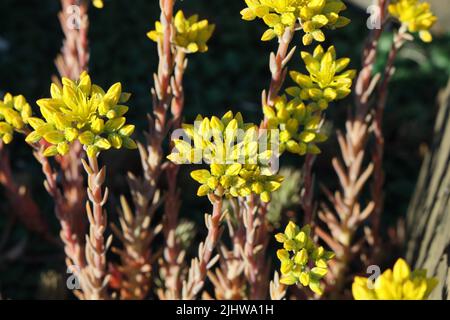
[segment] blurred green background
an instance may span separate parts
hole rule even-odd
[[[268,60],[269,52],[276,49],[276,42],[264,43],[259,40],[264,28],[261,22],[246,22],[241,20],[239,12],[244,6],[244,1],[208,0],[183,0],[176,4],[188,14],[198,13],[217,25],[208,53],[189,56],[189,66],[185,78],[186,103],[185,116],[188,122],[200,113],[204,115],[221,114],[228,110],[241,111],[247,119],[256,121],[261,118],[260,101],[261,90],[268,86],[269,79]],[[406,46],[397,62],[397,71],[391,85],[385,120],[386,150],[386,207],[382,221],[386,226],[394,224],[397,219],[405,214],[419,170],[424,147],[431,142],[438,90],[446,84],[450,71],[450,34],[437,35],[434,43],[426,45],[417,41]],[[90,10],[91,24],[90,36],[91,52],[90,73],[95,82],[104,87],[120,81],[126,91],[133,93],[128,121],[137,124],[138,139],[142,139],[142,132],[146,126],[145,114],[151,110],[151,97],[152,75],[157,65],[156,45],[146,38],[146,32],[154,27],[154,21],[159,19],[158,0],[107,0],[104,10]],[[59,0],[1,0],[0,5],[2,16],[0,23],[0,97],[6,92],[25,95],[32,104],[38,99],[47,96],[52,75],[57,74],[53,62],[61,47],[62,35],[57,17]],[[0,189],[0,293],[3,297],[16,299],[48,297],[42,288],[42,283],[54,281],[49,270],[56,270],[56,275],[65,273],[62,253],[59,248],[49,245],[16,223],[7,235],[6,231],[10,222],[8,202]],[[31,189],[52,227],[53,233],[57,236],[58,224],[53,216],[52,203],[42,186],[43,176],[38,165],[23,142],[17,136],[10,148],[16,178]],[[352,57],[352,68],[359,68],[362,45],[369,31],[366,26],[367,13],[355,7],[349,7],[346,15],[354,21],[348,27],[326,33],[337,49],[338,55]],[[118,194],[126,191],[124,176],[128,170],[139,172],[139,160],[136,152],[112,152],[103,159],[108,166],[109,175],[107,183],[114,190],[109,206],[111,220],[115,220]],[[208,201],[194,197],[196,184],[188,179],[188,172],[184,167],[180,175],[180,184],[183,188],[183,207],[181,215],[203,226],[202,215],[209,210]],[[318,180],[332,189],[336,187],[336,179],[330,164],[331,158],[339,153],[334,134],[323,147],[323,153],[316,162],[315,170]],[[350,98],[329,108],[328,117],[336,129],[342,127],[352,100]],[[378,68],[382,68],[389,48],[392,35],[389,29],[382,38]],[[297,157],[287,157],[282,164],[300,169],[303,161]],[[301,61],[297,53],[291,63],[291,69],[301,69]],[[204,228],[198,228],[197,236],[201,237]],[[298,34],[294,41],[301,47]],[[316,199],[323,198],[318,191]]]

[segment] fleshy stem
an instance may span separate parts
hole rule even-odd
[[[268,203],[261,203],[255,197],[251,197],[246,209],[245,210],[245,201],[241,199],[241,210],[244,210],[242,216],[246,234],[244,247],[242,251],[242,258],[245,265],[245,275],[249,284],[249,295],[250,299],[265,299],[269,276],[269,269],[267,266],[265,253],[269,237],[266,216]],[[296,47],[289,49],[295,31],[293,27],[291,28],[286,28],[283,34],[279,39],[277,53],[271,52],[270,57],[269,66],[271,74],[271,79],[268,91],[264,90],[262,93],[262,106],[266,105],[273,106],[276,98],[279,94],[285,80],[288,71],[286,67],[295,52]],[[260,129],[266,129],[266,119],[261,124]]]
[[[311,154],[307,154],[305,160],[303,168],[303,184],[301,192],[301,205],[304,212],[304,225],[311,224],[313,221],[314,209],[314,181],[313,168],[316,157]]]
[[[180,193],[177,184],[177,177],[179,170],[179,166],[170,162],[165,162],[166,174],[168,186],[166,196],[163,227],[166,244],[163,254],[164,260],[161,265],[161,271],[164,275],[165,285],[165,293],[160,295],[162,297],[176,299],[180,297],[182,286],[182,282],[181,273],[184,266],[184,258],[186,253],[182,249],[176,236],[176,229],[178,225],[178,219],[180,207]],[[184,106],[184,95],[183,80],[185,71],[187,67],[187,61],[185,51],[176,47],[174,71],[174,75],[171,80],[171,87],[173,95],[171,109],[172,117],[172,130],[178,129],[181,125],[181,117]]]
[[[64,210],[64,198],[57,184],[57,173],[53,170],[49,160],[47,157],[43,156],[44,147],[34,146],[35,148],[34,155],[41,165],[45,178],[44,184],[45,188],[49,194],[54,200],[55,206],[55,213],[61,225],[60,237],[64,244],[64,251],[66,255],[66,263],[68,270],[80,279],[83,277],[81,271],[85,267],[86,263],[84,255],[84,250],[80,243],[80,239],[77,235],[77,232],[73,229],[75,225],[73,221],[74,217],[68,214],[68,211]],[[80,292],[74,292],[78,297],[82,298],[83,294]]]
[[[163,140],[171,128],[175,129],[180,126],[182,112],[184,105],[183,76],[187,63],[184,52],[177,49],[173,50],[172,44],[173,30],[173,20],[174,0],[160,0],[162,32],[162,40],[158,42],[159,63],[158,74],[154,76],[155,80],[155,87],[153,91],[153,99],[155,123],[153,133],[156,133],[156,137],[149,136],[151,146],[159,146],[157,153],[150,156],[161,166],[163,153],[161,147]],[[158,294],[161,299],[179,299],[181,295],[182,282],[181,273],[185,253],[182,250],[176,237],[176,230],[178,223],[178,216],[180,205],[180,196],[177,187],[177,175],[179,167],[166,161],[163,165],[166,173],[168,188],[165,198],[165,205],[163,221],[163,233],[166,245],[163,252],[163,257],[160,261],[160,273],[164,280],[165,288],[158,289]],[[170,107],[173,118],[169,122],[166,115]]]
[[[88,16],[89,2],[88,0],[61,0],[62,9],[58,16],[65,38],[61,54],[56,58],[55,63],[60,74],[71,79],[78,79],[80,75],[83,71],[87,71],[89,59],[89,45],[88,40],[89,20]]]
[[[81,271],[85,274],[81,285],[84,293],[84,298],[89,300],[110,299],[107,290],[108,282],[110,277],[106,269],[106,253],[112,242],[112,235],[105,241],[104,233],[107,226],[107,217],[106,212],[103,208],[108,198],[108,188],[105,188],[104,193],[102,190],[106,175],[106,171],[105,167],[99,169],[97,156],[92,157],[88,157],[88,163],[82,158],[83,166],[88,176],[88,183],[87,192],[89,201],[86,202],[86,210],[90,226],[88,235],[86,235],[86,267]]]
[[[389,54],[387,63],[384,70],[383,80],[378,89],[378,100],[375,107],[375,114],[373,123],[373,127],[375,138],[375,145],[372,151],[372,160],[374,164],[374,178],[372,184],[372,193],[375,206],[373,220],[373,231],[376,243],[379,244],[380,238],[380,222],[384,204],[384,198],[383,189],[385,178],[383,167],[384,148],[385,144],[383,130],[383,117],[388,95],[388,86],[395,72],[395,61],[398,53],[410,36],[407,32],[407,27],[403,24],[397,33],[394,34],[393,42]]]
[[[282,300],[285,298],[287,291],[287,287],[279,282],[280,278],[278,273],[279,272],[275,271],[273,280],[270,283],[270,296],[271,300]]]
[[[344,165],[337,158],[333,158],[333,166],[340,181],[342,193],[337,190],[334,194],[325,188],[325,194],[332,205],[333,210],[323,203],[318,217],[328,226],[330,234],[317,226],[315,230],[317,235],[324,240],[337,255],[336,260],[332,265],[331,294],[335,297],[339,297],[345,284],[350,262],[359,253],[365,241],[372,242],[374,237],[369,228],[365,229],[367,239],[355,240],[355,233],[369,217],[373,212],[375,205],[371,202],[362,210],[359,196],[361,192],[374,170],[373,164],[363,165],[364,156],[370,131],[371,120],[368,116],[370,98],[371,98],[380,78],[380,74],[372,75],[377,56],[378,43],[385,27],[389,0],[379,0],[378,5],[380,9],[381,28],[372,31],[363,53],[363,65],[356,82],[355,99],[356,109],[354,113],[349,112],[344,134],[338,132],[338,140]]]
[[[158,188],[158,184],[164,169],[162,144],[170,128],[170,124],[167,118],[167,112],[170,107],[172,96],[170,84],[174,61],[171,43],[174,0],[160,0],[161,16],[160,20],[163,27],[163,33],[162,40],[158,42],[159,65],[157,74],[154,74],[154,87],[152,91],[153,109],[152,116],[149,115],[149,127],[146,136],[147,144],[138,144],[143,172],[142,180],[129,173],[129,183],[134,205],[134,215],[130,213],[130,208],[126,200],[122,197],[122,233],[133,235],[122,241],[125,250],[113,249],[121,256],[122,264],[114,269],[112,283],[121,288],[121,299],[141,299],[147,296],[150,290],[151,276],[151,266],[154,259],[151,249],[151,245],[155,235],[161,230],[161,226],[151,227],[151,221],[154,214],[162,202]],[[164,294],[159,290],[158,295],[164,300]],[[115,233],[120,234],[118,228],[114,227]],[[173,295],[167,298],[177,298]],[[179,257],[175,252],[174,256]]]
[[[276,54],[272,52],[270,56],[270,70],[272,75],[270,85],[267,94],[263,91],[262,100],[263,105],[273,106],[276,98],[278,95],[281,89],[287,74],[287,70],[286,66],[292,57],[295,51],[296,47],[292,48],[289,52],[289,46],[293,38],[294,32],[294,28],[286,28],[284,33],[279,39],[279,44],[278,49]]]
[[[83,190],[83,179],[81,166],[79,160],[83,152],[80,144],[73,146],[68,156],[56,158],[62,172],[61,190],[58,186],[56,180],[57,174],[46,157],[42,156],[42,149],[35,146],[35,156],[41,164],[46,179],[44,183],[47,191],[53,198],[55,203],[55,213],[61,225],[60,236],[65,246],[66,260],[67,267],[77,276],[82,277],[80,272],[86,265],[84,254],[84,232],[83,203],[85,198]],[[62,8],[58,16],[65,38],[60,55],[56,58],[55,63],[61,77],[67,77],[73,80],[77,80],[82,72],[87,70],[89,59],[88,33],[89,23],[88,15],[89,1],[85,0],[80,1],[74,0],[61,0]],[[78,297],[82,297],[81,293],[77,292]]]
[[[210,200],[213,205],[213,215],[205,214],[205,223],[208,230],[208,233],[204,242],[200,243],[198,251],[198,256],[191,261],[191,265],[188,272],[187,279],[183,282],[182,295],[182,300],[192,300],[196,298],[199,292],[203,289],[208,270],[212,268],[219,259],[219,255],[212,256],[214,249],[217,244],[222,231],[220,227],[220,224],[223,219],[223,210],[222,212],[223,200],[222,198],[214,195],[210,195]]]

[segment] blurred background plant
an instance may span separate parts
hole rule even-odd
[[[445,85],[450,74],[450,33],[438,25],[432,44],[424,44],[418,41],[407,43],[397,59],[397,69],[391,83],[384,123],[386,145],[384,166],[386,174],[385,205],[382,221],[383,226],[395,226],[399,218],[404,216],[415,185],[422,158],[431,143],[437,92]],[[269,48],[276,51],[276,43],[261,43],[260,38],[265,29],[263,24],[243,22],[239,13],[243,6],[242,1],[229,1],[225,7],[223,1],[213,0],[206,5],[200,1],[183,1],[182,6],[187,17],[196,12],[216,25],[216,35],[210,40],[208,52],[191,58],[185,76],[193,81],[186,81],[184,86],[186,105],[184,112],[185,122],[192,122],[197,114],[224,114],[232,105],[234,110],[243,112],[247,121],[256,121],[261,118],[260,91],[267,86],[270,75],[267,66]],[[102,12],[91,10],[90,35],[91,52],[89,69],[101,87],[119,81],[133,94],[127,120],[137,125],[136,136],[141,134],[148,124],[143,114],[151,111],[151,75],[158,63],[155,46],[145,35],[159,18],[160,10],[157,1],[134,0],[132,5],[126,0],[106,1]],[[63,37],[57,16],[61,6],[57,0],[35,0],[25,1],[3,0],[0,4],[0,12],[10,12],[0,20],[0,98],[7,92],[24,94],[30,103],[48,95],[48,82],[57,71],[50,57],[56,57],[60,50]],[[11,218],[6,193],[2,190],[0,212],[0,291],[5,298],[31,298],[42,297],[43,283],[49,288],[56,287],[56,278],[49,270],[65,275],[64,256],[61,249],[44,241]],[[53,215],[53,202],[42,186],[41,168],[21,141],[15,141],[9,147],[13,170],[18,181],[28,186],[50,224],[51,233],[57,234],[58,226]],[[140,161],[137,153],[112,151],[101,159],[108,167],[107,184],[112,188],[108,206],[111,221],[117,221],[118,195],[127,193],[126,171],[139,173]],[[353,21],[347,27],[333,33],[332,42],[339,50],[339,55],[352,58],[352,68],[361,65],[361,53],[368,31],[366,24],[368,14],[357,6],[350,6],[345,15]],[[203,212],[209,212],[208,200],[191,196],[196,193],[196,184],[190,181],[190,167],[180,169],[179,184],[183,185],[181,217],[202,226]],[[331,164],[331,157],[339,153],[334,130],[329,130],[331,137],[321,148],[324,152],[316,161],[314,170],[317,180],[334,191],[338,186]],[[376,71],[382,71],[391,46],[392,33],[389,29],[381,36]],[[328,117],[338,129],[344,126],[349,100],[342,100],[339,107],[328,109]],[[299,209],[292,200],[293,205],[280,208],[272,204],[269,208],[269,217],[274,224],[285,225],[285,221],[279,222],[278,211],[285,210],[291,218]],[[285,174],[289,186],[274,195],[274,199],[295,198],[289,196],[300,178],[295,174]],[[195,237],[195,244],[206,237],[204,228],[193,229],[187,224],[189,232],[186,242]],[[300,170],[301,164],[296,156],[286,156],[281,164]],[[292,59],[291,69],[300,69],[300,59]],[[184,248],[196,251],[183,243]]]

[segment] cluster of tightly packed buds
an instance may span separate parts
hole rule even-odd
[[[421,2],[418,0],[397,0],[388,6],[389,13],[395,18],[399,20],[408,30],[410,33],[414,33],[418,32],[421,39],[425,42],[432,42],[432,36],[429,30],[436,23],[437,19],[430,10],[430,4],[426,2]]]
[[[214,31],[215,27],[214,25],[210,25],[207,20],[203,20],[199,21],[198,15],[194,15],[186,19],[182,11],[178,11],[174,18],[175,35],[172,40],[177,47],[182,48],[187,53],[206,52],[208,49],[207,43]],[[148,32],[147,36],[153,41],[157,42],[163,38],[163,27],[160,21],[155,22],[155,30]]]
[[[104,7],[104,3],[103,0],[92,0],[92,2],[93,6],[99,9],[102,9]]]
[[[44,119],[33,117],[28,119],[29,124],[34,130],[27,136],[26,141],[30,143],[35,143],[43,139],[51,145],[44,150],[44,156],[66,155],[69,151],[71,143],[77,140],[84,146],[89,157],[93,157],[101,150],[107,150],[112,147],[120,150],[122,146],[129,149],[135,149],[137,144],[129,137],[133,134],[135,126],[127,124],[124,116],[128,110],[127,106],[118,104],[127,102],[130,95],[122,92],[121,83],[116,83],[106,92],[98,86],[92,83],[88,73],[82,73],[79,81],[75,82],[67,78],[62,79],[63,87],[59,87],[55,84],[51,84],[51,98],[38,100],[37,103]]]
[[[355,277],[352,287],[352,292],[355,300],[426,300],[438,283],[438,279],[431,277],[427,277],[427,270],[421,269],[412,271],[406,261],[402,259],[398,259],[392,270],[388,269],[373,282],[367,278],[363,277]]]
[[[319,295],[323,295],[323,289],[319,281],[328,273],[328,267],[327,262],[334,257],[334,253],[330,251],[326,251],[322,246],[317,246],[314,242],[310,235],[312,229],[307,225],[300,229],[295,223],[289,222],[284,232],[276,235],[275,237],[277,241],[283,244],[283,249],[277,250],[277,255],[281,263],[280,269],[282,276],[279,282],[286,285],[300,284],[311,289],[315,293]]]
[[[4,144],[8,144],[12,142],[13,138],[14,132],[18,132],[23,133],[29,118],[31,117],[32,113],[31,107],[27,102],[24,96],[20,95],[16,96],[11,95],[10,93],[6,93],[3,99],[4,100],[0,100],[0,137]]]
[[[356,69],[345,70],[350,62],[350,58],[344,58],[336,59],[336,55],[335,46],[330,46],[326,52],[320,44],[315,49],[312,55],[307,52],[302,52],[301,55],[309,74],[306,75],[296,71],[291,71],[290,76],[297,85],[286,89],[286,92],[297,101],[312,101],[308,106],[314,111],[327,109],[330,102],[343,99],[351,93],[351,88],[353,80],[356,75]]]
[[[230,111],[220,119],[214,116],[210,119],[198,117],[195,125],[183,125],[184,131],[193,142],[193,146],[189,142],[179,139],[173,140],[177,151],[167,157],[178,164],[185,163],[198,163],[204,161],[210,164],[210,170],[198,170],[191,173],[192,178],[202,184],[197,192],[198,196],[205,196],[212,193],[220,197],[246,197],[253,193],[259,195],[264,202],[268,202],[270,198],[270,193],[277,190],[281,185],[282,177],[272,173],[268,164],[272,156],[272,150],[258,151],[258,129],[256,125],[244,122],[240,113],[234,114]]]
[[[264,106],[263,109],[264,114],[267,119],[267,125],[269,129],[279,129],[279,149],[280,153],[287,151],[297,155],[316,154],[320,153],[320,149],[317,147],[317,143],[324,142],[327,138],[325,134],[321,132],[321,125],[322,119],[308,106],[301,102],[299,103],[293,100],[287,102],[287,97],[284,95],[275,99],[274,107]]]
[[[280,132],[280,152],[286,150],[295,154],[303,155],[307,153],[312,154],[320,153],[317,143],[323,142],[328,138],[321,132],[322,112],[328,108],[330,102],[345,98],[350,94],[353,80],[356,74],[356,70],[345,70],[350,62],[349,58],[336,59],[335,47],[331,46],[325,53],[323,47],[318,45],[312,54],[303,51],[301,55],[309,75],[291,70],[290,75],[297,85],[286,89],[286,93],[294,98],[290,100],[284,95],[275,99],[273,107],[267,105],[263,106],[264,115],[268,120],[267,124],[269,129],[279,128]]]
[[[305,33],[303,37],[303,44],[308,45],[315,41],[321,42],[325,41],[325,35],[321,29],[325,27],[332,29],[343,27],[350,22],[347,18],[340,16],[340,12],[347,8],[342,1],[338,0],[245,0],[248,7],[241,11],[242,19],[250,21],[260,17],[269,28],[262,36],[262,41],[269,41],[276,37],[281,37],[284,33],[286,28],[297,29],[302,29]]]

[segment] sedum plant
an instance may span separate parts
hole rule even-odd
[[[13,138],[14,132],[18,132],[23,133],[26,131],[26,126],[32,114],[32,111],[30,106],[23,95],[14,96],[7,92],[1,101],[0,99],[0,137],[4,144],[8,144],[12,142]]]
[[[37,100],[43,118],[32,117],[27,120],[34,130],[27,136],[26,141],[34,144],[43,138],[49,145],[44,152],[44,156],[66,155],[69,151],[71,144],[77,140],[84,146],[89,157],[94,157],[99,151],[114,148],[119,149],[123,147],[130,149],[136,149],[136,144],[130,137],[135,129],[134,125],[127,124],[124,116],[129,108],[121,103],[127,103],[130,95],[122,92],[121,83],[114,84],[106,93],[101,87],[91,83],[91,77],[86,73],[80,74],[80,80],[75,82],[67,78],[62,78],[62,88],[52,83],[50,92],[51,98]]]
[[[185,98],[183,84],[188,54],[206,53],[215,25],[194,15],[187,18],[181,9],[175,13],[175,0],[160,0],[161,17],[146,37],[157,43],[159,63],[152,90],[153,107],[145,143],[137,143],[131,138],[136,128],[126,120],[130,94],[123,92],[121,82],[105,90],[93,83],[89,75],[88,18],[87,11],[90,5],[103,9],[103,0],[61,0],[63,7],[60,17],[66,39],[61,54],[56,63],[62,79],[60,84],[51,84],[50,98],[37,100],[41,116],[32,116],[32,109],[23,96],[6,95],[0,102],[0,153],[2,160],[7,156],[3,148],[12,141],[15,132],[25,134],[45,174],[45,187],[55,201],[55,212],[61,223],[61,235],[69,269],[80,281],[80,290],[75,293],[80,299],[145,299],[155,294],[162,299],[214,298],[204,286],[208,278],[214,285],[215,298],[263,299],[269,295],[274,299],[288,298],[288,288],[296,287],[308,297],[320,298],[327,294],[338,297],[346,289],[349,269],[359,253],[367,254],[366,264],[377,258],[374,250],[365,250],[366,241],[374,247],[378,245],[370,228],[364,230],[367,238],[355,242],[355,235],[373,212],[381,212],[380,193],[363,209],[359,198],[365,184],[375,171],[374,198],[382,185],[375,175],[382,176],[381,162],[383,157],[381,123],[388,82],[393,73],[396,54],[406,40],[412,40],[410,33],[417,33],[424,42],[432,41],[430,29],[436,21],[427,3],[416,0],[378,1],[402,25],[395,36],[377,99],[369,99],[382,75],[372,75],[380,32],[374,32],[373,41],[364,53],[364,68],[357,80],[357,113],[346,124],[346,135],[338,134],[344,165],[334,158],[333,165],[343,189],[334,193],[323,188],[334,208],[323,204],[317,215],[324,223],[315,223],[314,183],[313,164],[321,143],[328,139],[323,128],[327,109],[335,102],[351,95],[356,70],[349,69],[350,58],[337,58],[335,46],[305,49],[300,55],[306,71],[289,70],[288,65],[297,47],[290,48],[299,32],[303,47],[330,39],[324,30],[344,27],[351,21],[341,15],[346,8],[342,0],[245,0],[246,6],[241,12],[243,20],[261,19],[267,27],[261,41],[278,40],[278,50],[270,55],[270,87],[262,93],[261,107],[263,118],[260,125],[245,123],[242,114],[230,111],[221,117],[197,117],[194,124],[181,124]],[[107,255],[113,237],[106,237],[108,224],[105,208],[109,193],[104,185],[107,169],[98,165],[99,153],[111,149],[139,149],[143,172],[141,176],[128,174],[132,203],[121,197],[120,225],[111,225],[122,246],[111,250],[120,257],[120,262],[108,263]],[[438,282],[423,270],[412,271],[404,259],[398,259],[392,270],[388,269],[372,283],[365,277],[354,277],[352,292],[355,299],[427,299]],[[209,198],[213,212],[204,215],[207,235],[188,265],[185,261],[193,242],[196,225],[178,220],[181,203],[177,175],[181,164],[193,164],[205,167],[191,172],[191,178],[200,184],[196,195]],[[283,232],[275,235],[275,240],[283,246],[275,253],[281,265],[270,283],[271,261],[276,258],[269,256],[274,225],[286,220],[280,210],[287,204],[295,210],[296,203],[304,210],[304,228],[290,221]],[[303,175],[288,171],[276,172],[272,167],[286,152],[305,157]],[[81,23],[77,30],[64,28],[68,6],[80,5]],[[20,193],[22,189],[11,187],[10,170],[3,162],[0,166],[0,181],[10,194]],[[372,156],[375,166],[371,164],[365,169],[365,149],[373,127],[377,151]],[[181,126],[182,136],[171,141],[173,150],[167,157],[163,145],[169,133],[177,134]],[[163,247],[153,252],[153,241],[160,232],[164,238]],[[86,192],[78,167],[84,167],[87,174]],[[88,235],[82,220],[75,216],[79,213],[88,221]],[[376,100],[377,110],[369,110],[369,100]],[[295,84],[284,88],[288,74]],[[293,298],[298,298],[299,290],[289,290]],[[293,220],[296,212],[288,210],[287,217]],[[292,179],[282,188],[285,175]],[[321,229],[324,224],[330,229],[330,234]],[[224,233],[229,241],[219,242]],[[326,250],[318,238],[332,250]],[[79,206],[87,199],[86,207]]]
[[[427,270],[421,269],[412,271],[406,261],[400,258],[398,259],[393,268],[385,271],[372,282],[367,278],[363,277],[355,277],[352,287],[353,296],[355,300],[426,300],[438,283],[438,279],[431,277],[427,277]]]
[[[310,288],[313,292],[319,295],[323,295],[323,287],[319,282],[328,272],[327,262],[334,257],[334,253],[330,251],[326,251],[322,246],[317,246],[311,237],[311,227],[307,225],[300,229],[294,222],[290,221],[286,227],[284,233],[279,233],[274,236],[278,243],[283,243],[283,249],[277,250],[277,256],[281,263],[280,271],[281,275],[280,283],[286,285],[299,285]]]
[[[322,132],[321,117],[314,111],[313,107],[302,102],[295,100],[288,101],[287,97],[284,95],[275,100],[274,107],[264,106],[264,114],[267,119],[267,125],[269,129],[279,129],[279,145],[280,153],[287,152],[300,155],[311,154],[319,154],[321,150],[317,147],[317,143],[323,142],[327,139],[326,135]]]
[[[210,119],[198,116],[195,125],[184,125],[183,128],[189,138],[193,141],[193,145],[183,140],[179,139],[173,141],[177,151],[167,157],[176,163],[200,163],[204,161],[209,164],[209,170],[196,170],[191,173],[191,177],[202,185],[198,189],[197,196],[205,196],[209,194],[214,194],[220,197],[246,197],[252,194],[260,195],[262,200],[267,203],[270,199],[270,193],[280,188],[283,178],[272,173],[268,164],[272,154],[272,150],[258,151],[258,129],[256,125],[244,122],[241,113],[234,114],[230,111],[220,119],[214,116]]]
[[[422,41],[427,42],[432,42],[432,36],[429,30],[437,22],[437,18],[431,11],[429,2],[422,2],[418,0],[395,0],[388,6],[389,13],[395,18],[411,33],[418,33]]]
[[[315,49],[312,55],[307,52],[302,52],[301,55],[309,75],[306,75],[296,71],[290,71],[291,79],[298,85],[287,89],[285,91],[297,101],[312,101],[309,106],[314,111],[327,109],[330,102],[343,99],[351,93],[352,82],[356,75],[356,69],[345,70],[350,62],[350,58],[345,58],[337,59],[335,47],[331,45],[326,52],[320,44]]]
[[[340,16],[340,12],[347,8],[341,0],[258,0],[246,0],[247,7],[241,11],[242,19],[250,21],[260,17],[269,28],[262,36],[262,41],[268,41],[282,36],[286,28],[295,29],[302,29],[305,33],[303,37],[303,44],[308,45],[315,41],[321,42],[325,41],[325,35],[321,29],[326,27],[331,29],[343,27],[350,22],[347,18]]]
[[[188,53],[205,52],[208,50],[207,42],[211,37],[216,26],[210,24],[207,20],[199,20],[198,15],[194,15],[186,19],[183,11],[178,11],[174,18],[175,35],[172,40],[175,45]],[[160,21],[155,22],[155,29],[147,33],[148,38],[156,42],[163,38],[163,27]]]

